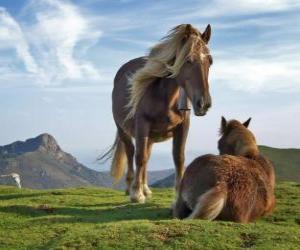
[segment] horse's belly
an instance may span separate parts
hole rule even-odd
[[[174,136],[174,131],[178,125],[182,123],[183,119],[181,116],[173,114],[169,114],[166,116],[160,116],[165,118],[154,121],[151,127],[150,134],[150,138],[155,142],[159,142],[164,141]]]
[[[150,139],[154,142],[161,142],[169,139],[173,137],[173,131],[166,131],[162,132],[150,132]]]

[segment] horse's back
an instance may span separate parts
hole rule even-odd
[[[114,80],[114,86],[118,85],[120,81],[121,81],[125,78],[124,77],[126,78],[134,73],[139,69],[144,66],[147,60],[147,58],[145,57],[137,57],[139,58],[135,58],[122,65],[117,72],[115,77]]]
[[[146,62],[146,57],[138,57],[140,58],[136,58],[129,61],[123,65],[121,67],[118,71],[114,79],[114,85],[112,93],[112,103],[113,115],[116,123],[121,127],[124,125],[124,121],[127,115],[126,110],[125,108],[127,104],[130,97],[130,94],[128,90],[128,78],[134,74],[137,70],[143,67]]]
[[[264,214],[266,202],[273,193],[273,188],[270,183],[266,174],[261,165],[264,164],[262,160],[258,161],[239,156],[225,155],[205,155],[195,159],[186,169],[181,185],[180,194],[183,199],[190,208],[193,209],[197,203],[200,196],[215,186],[220,186],[226,190],[227,194],[227,200],[223,210],[220,214],[217,219],[239,221],[241,217],[246,217],[252,220]],[[254,206],[254,209],[250,210],[248,209]],[[259,188],[260,193],[256,192]]]

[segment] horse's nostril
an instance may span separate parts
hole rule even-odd
[[[199,108],[202,108],[204,105],[203,99],[202,98],[196,102],[196,106]]]
[[[210,101],[209,103],[207,103],[206,107],[207,109],[211,107],[212,105]]]

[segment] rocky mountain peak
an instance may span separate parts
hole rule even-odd
[[[10,144],[4,146],[0,146],[0,153],[5,154],[21,154],[29,152],[38,151],[43,151],[49,153],[56,154],[60,152],[62,152],[54,137],[52,135],[45,133],[42,134],[34,138],[27,139],[26,141],[17,141]]]
[[[45,133],[44,133],[34,138],[33,139],[32,143],[35,143],[37,146],[39,150],[43,150],[47,152],[57,153],[58,151],[62,151],[61,150],[57,142],[53,136],[49,134]]]

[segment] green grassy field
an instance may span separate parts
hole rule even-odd
[[[145,204],[132,204],[128,202],[128,198],[122,192],[109,189],[91,188],[83,188],[39,191],[41,190],[21,190],[4,186],[0,187],[0,249],[241,249],[245,248],[258,249],[300,249],[300,184],[294,183],[280,183],[277,187],[277,206],[274,214],[249,225],[226,222],[212,222],[197,220],[189,220],[183,221],[172,219],[170,213],[169,208],[174,196],[172,189],[155,189],[153,198]]]

